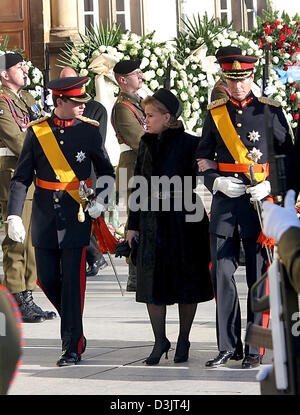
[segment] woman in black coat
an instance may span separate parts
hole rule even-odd
[[[197,303],[213,299],[213,292],[209,269],[210,258],[208,226],[208,218],[201,200],[193,191],[196,186],[196,177],[193,169],[194,155],[198,142],[198,138],[185,133],[182,122],[177,120],[181,113],[181,104],[169,90],[161,88],[151,97],[147,97],[144,102],[148,132],[141,139],[135,173],[138,184],[133,190],[130,197],[127,239],[131,247],[133,238],[138,237],[139,241],[137,252],[137,276],[136,301],[146,303],[155,339],[153,351],[145,362],[150,365],[158,363],[163,353],[167,353],[170,347],[170,343],[166,336],[166,306],[178,302],[180,327],[174,361],[181,362],[188,360],[190,330],[192,325],[197,307]]]

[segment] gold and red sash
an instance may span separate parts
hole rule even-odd
[[[60,183],[47,182],[37,178],[37,182],[40,186],[52,190],[64,190],[68,192],[72,198],[81,204],[78,190],[79,186],[79,182],[74,172],[63,154],[51,129],[47,121],[42,122],[32,126],[32,128],[49,162],[56,176],[60,178]],[[119,241],[112,235],[107,226],[104,219],[101,216],[96,219],[92,219],[92,231],[95,230],[98,246],[100,251],[114,253],[116,243]],[[89,184],[90,180],[85,182]]]
[[[56,138],[51,129],[47,121],[42,122],[32,126],[32,128],[47,158],[56,176],[59,177],[60,182],[64,183],[68,183],[79,182],[74,172],[66,159],[59,146],[57,142]],[[65,189],[70,195],[74,199],[80,204],[80,200],[78,190],[78,186],[77,189]]]
[[[258,164],[248,159],[247,154],[248,156],[249,151],[240,139],[233,125],[228,112],[226,105],[222,105],[214,108],[210,109],[211,114],[217,128],[227,148],[235,161],[236,164],[240,164],[250,166],[250,164]],[[255,172],[255,178],[258,183],[266,179],[266,172],[264,171],[262,172]],[[245,174],[249,179],[249,170]]]

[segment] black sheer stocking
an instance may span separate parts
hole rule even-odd
[[[178,304],[179,314],[179,321],[180,325],[179,332],[178,343],[184,343],[188,341],[191,328],[195,315],[197,308],[197,303],[193,304]]]

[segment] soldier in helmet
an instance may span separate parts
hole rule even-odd
[[[58,366],[77,364],[80,360],[86,346],[86,340],[83,333],[82,318],[86,278],[85,271],[85,249],[89,245],[91,230],[91,218],[99,217],[107,201],[103,194],[107,186],[113,186],[114,170],[103,147],[98,122],[82,116],[86,103],[91,98],[86,92],[87,77],[67,77],[48,82],[48,87],[53,92],[54,110],[50,117],[45,117],[29,125],[22,152],[18,161],[15,173],[11,181],[7,211],[8,217],[8,232],[12,240],[19,241],[25,234],[21,218],[23,203],[36,171],[36,188],[33,200],[32,231],[32,240],[35,252],[39,283],[48,298],[57,310],[61,318],[62,354],[57,362]],[[79,196],[80,181],[84,181],[89,188],[92,182],[90,178],[92,163],[97,177],[95,202],[88,208],[88,215],[79,220],[78,214],[81,203]]]
[[[256,97],[251,90],[254,77],[254,67],[257,57],[242,55],[240,48],[229,46],[220,49],[216,56],[222,68],[222,72],[227,84],[229,94],[223,98],[210,103],[201,138],[196,153],[199,172],[204,175],[204,184],[213,194],[210,223],[212,266],[212,275],[216,300],[216,314],[217,338],[219,353],[217,357],[207,362],[206,367],[217,367],[225,365],[229,360],[242,360],[242,367],[246,369],[258,366],[262,361],[263,350],[247,344],[244,351],[241,336],[241,315],[234,274],[238,266],[240,239],[245,250],[245,262],[248,291],[267,269],[268,262],[258,215],[253,203],[263,200],[271,193],[271,187],[268,178],[268,151],[264,110],[268,106],[273,120],[275,149],[286,155],[290,183],[292,183],[293,161],[294,148],[285,116],[278,103],[265,97]],[[268,318],[261,313],[253,313],[248,298],[247,322],[254,322],[259,325],[268,325]],[[253,170],[257,184],[250,187],[249,172],[249,165],[253,163]],[[213,160],[217,162],[216,166],[207,165]]]

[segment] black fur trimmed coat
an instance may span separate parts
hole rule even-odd
[[[193,169],[194,155],[199,141],[197,137],[187,134],[180,122],[176,128],[169,128],[159,135],[147,133],[141,139],[135,172],[135,176],[141,176],[146,179],[148,186],[148,197],[140,201],[143,208],[136,211],[130,210],[128,221],[128,230],[139,230],[139,245],[137,253],[137,281],[136,300],[140,302],[158,304],[165,304],[184,303],[189,304],[207,301],[213,299],[213,292],[209,270],[210,258],[208,224],[208,218],[201,200],[192,190],[196,185],[196,175]],[[151,181],[154,176],[171,178],[175,176],[180,178],[184,184],[184,178],[189,177],[189,181],[181,187],[182,193],[178,191],[178,187],[171,188],[170,209],[165,210],[162,199],[157,200],[156,189],[151,194]],[[187,221],[187,214],[192,218],[196,211],[190,209],[185,200],[189,196],[190,203],[197,204],[199,217],[197,221]],[[159,204],[159,209],[155,211],[150,209],[151,201]],[[183,208],[178,210],[178,198],[181,198]],[[152,200],[150,195],[155,196]]]

